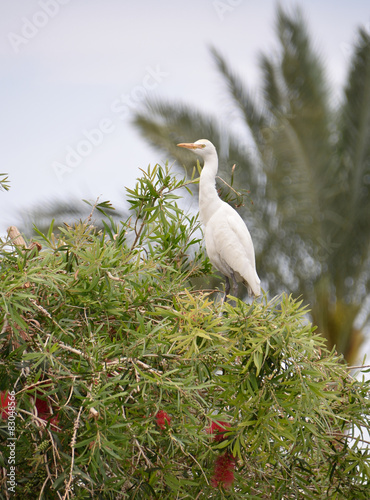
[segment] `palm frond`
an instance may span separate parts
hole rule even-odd
[[[349,257],[347,272],[353,276],[358,261],[365,262],[369,252],[370,244],[370,234],[368,230],[370,207],[370,35],[365,31],[360,29],[358,38],[350,68],[348,82],[345,91],[345,99],[342,107],[340,122],[341,167],[340,172],[342,184],[342,194],[338,198],[338,202],[344,222],[341,228],[340,238],[342,249],[346,248],[346,253]]]
[[[305,109],[307,119],[312,118],[316,123],[318,118],[322,119],[325,126],[328,108],[328,98],[329,94],[326,77],[321,59],[318,51],[313,48],[301,10],[297,9],[293,15],[290,15],[280,7],[278,11],[277,29],[282,52],[280,65],[282,76],[286,89],[290,105],[290,111],[293,115],[297,111],[302,117],[301,110],[305,103],[309,104],[312,109]]]
[[[10,188],[10,183],[8,175],[4,173],[0,173],[0,190],[8,191]]]
[[[244,180],[240,181],[244,189],[249,189],[251,185],[246,186],[246,181],[243,173],[246,168],[251,169],[252,165],[247,149],[228,133],[221,125],[215,117],[203,113],[183,104],[171,103],[157,99],[147,101],[144,110],[136,114],[134,124],[145,138],[155,147],[171,158],[176,160],[187,168],[191,168],[197,163],[194,154],[176,146],[180,142],[191,142],[203,138],[207,138],[215,145],[219,155],[219,171],[221,176],[230,174],[231,169],[234,164],[241,166],[240,175]]]
[[[264,96],[273,120],[267,135],[269,139],[264,157],[264,164],[266,172],[269,198],[276,201],[278,213],[284,225],[292,230],[311,246],[317,246],[317,242],[327,238],[335,219],[328,201],[339,188],[332,174],[335,167],[332,142],[330,138],[333,118],[329,105],[329,95],[325,81],[324,71],[318,55],[313,49],[300,10],[289,16],[280,8],[278,12],[277,29],[280,45],[280,53],[276,61],[271,58],[264,56],[261,60],[264,79]]]
[[[221,128],[216,119],[201,112],[195,111],[188,106],[157,99],[155,100],[147,100],[142,109],[135,116],[133,121],[134,125],[145,138],[156,148],[170,157],[177,160],[181,164],[187,167],[191,167],[196,163],[195,156],[187,151],[175,146],[180,142],[193,142],[202,138],[206,138],[212,141],[216,146],[220,147],[223,146]]]
[[[280,77],[280,73],[279,68],[272,59],[264,54],[260,55],[260,65],[262,72],[264,102],[272,115],[275,115],[278,110],[282,114],[286,108],[286,98],[284,95],[282,85],[279,81]]]
[[[20,213],[21,221],[20,225],[22,232],[30,238],[33,234],[33,227],[35,226],[40,230],[46,232],[51,220],[54,220],[55,232],[58,232],[58,228],[62,227],[66,224],[71,225],[81,220],[87,219],[92,212],[93,214],[91,223],[98,228],[102,227],[102,216],[99,211],[95,211],[92,208],[94,204],[75,199],[65,200],[60,199],[58,200],[46,200],[33,207],[29,210]],[[107,215],[116,219],[124,217],[123,212],[117,211],[112,207],[105,206],[104,210]]]
[[[263,130],[269,126],[270,121],[264,110],[263,105],[257,106],[250,93],[246,88],[242,81],[231,68],[219,51],[215,47],[211,47],[211,52],[218,70],[224,79],[228,90],[234,104],[240,110],[245,121],[249,127],[256,145],[260,150],[264,145]]]

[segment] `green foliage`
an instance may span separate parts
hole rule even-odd
[[[43,248],[29,251],[3,245],[0,272],[1,330],[0,390],[16,391],[16,476],[18,494],[24,498],[137,499],[305,498],[368,499],[370,471],[369,452],[362,445],[364,428],[369,426],[369,383],[356,381],[341,358],[325,349],[322,339],[305,319],[306,309],[288,295],[247,304],[237,300],[235,307],[212,300],[209,295],[194,288],[193,279],[210,274],[211,267],[201,247],[198,217],[183,212],[179,203],[179,189],[188,188],[196,180],[175,179],[167,168],[157,166],[143,173],[135,188],[126,190],[132,216],[118,224],[109,214],[104,219],[104,230],[97,231],[89,221],[63,228],[56,238],[52,229],[39,235]],[[2,499],[5,497],[9,429],[6,417],[1,424]],[[212,423],[225,422],[221,435],[210,434]],[[107,202],[95,207],[103,214],[112,207]]]
[[[0,190],[3,190],[8,191],[10,188],[10,182],[7,174],[3,173],[0,173]]]

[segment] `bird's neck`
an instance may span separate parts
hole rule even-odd
[[[218,161],[216,153],[215,156],[205,161],[200,177],[199,194],[199,202],[200,218],[205,225],[215,212],[222,202],[219,197],[216,188],[216,182],[215,180],[218,168]]]

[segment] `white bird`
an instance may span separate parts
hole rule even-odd
[[[199,208],[201,221],[204,225],[205,243],[208,256],[212,264],[226,277],[225,294],[225,299],[230,291],[230,278],[233,285],[233,295],[236,296],[237,290],[237,282],[242,282],[248,289],[249,294],[261,295],[260,280],[256,271],[254,246],[248,229],[240,215],[228,204],[220,199],[216,189],[215,180],[218,169],[218,158],[216,148],[209,140],[202,139],[192,143],[181,143],[177,146],[189,149],[204,159],[204,165],[200,176],[199,193]]]

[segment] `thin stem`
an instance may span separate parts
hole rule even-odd
[[[77,417],[74,423],[74,429],[70,446],[71,446],[72,451],[71,458],[71,462],[69,479],[66,485],[66,488],[65,493],[62,500],[66,500],[69,496],[71,485],[73,478],[73,471],[75,455],[75,448],[77,432],[78,431],[80,419],[83,408],[81,405]]]

